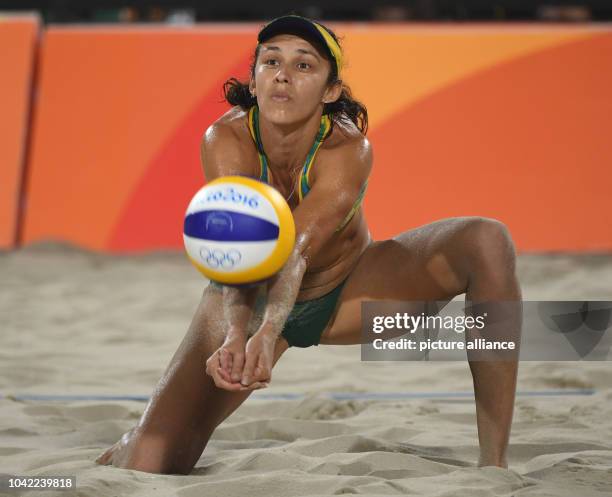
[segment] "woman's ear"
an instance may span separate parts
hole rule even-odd
[[[255,83],[253,79],[252,78],[249,82],[249,91],[254,98],[256,95]]]
[[[326,89],[323,98],[322,102],[325,104],[331,103],[336,101],[340,98],[342,91],[343,85],[341,80],[338,80]]]

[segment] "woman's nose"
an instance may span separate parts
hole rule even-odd
[[[289,76],[285,68],[284,67],[280,67],[276,74],[275,79],[277,82],[281,82],[285,83],[289,82]]]

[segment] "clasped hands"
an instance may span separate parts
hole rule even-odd
[[[247,340],[246,335],[242,330],[228,332],[224,342],[209,358],[206,362],[206,373],[212,377],[217,387],[230,391],[245,391],[266,388],[270,382],[276,339],[276,335],[264,329],[261,329]]]

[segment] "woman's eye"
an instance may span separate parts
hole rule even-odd
[[[311,67],[310,64],[303,62],[302,62],[298,64],[298,67],[301,69],[309,69]]]
[[[267,65],[275,65],[277,64],[277,60],[275,59],[269,59],[265,61],[266,66]]]

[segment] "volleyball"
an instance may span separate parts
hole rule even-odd
[[[190,201],[185,215],[183,239],[187,256],[199,271],[206,277],[219,283],[232,284],[244,284],[265,280],[279,271],[287,260],[295,244],[295,226],[291,210],[282,195],[270,185],[254,179],[240,176],[223,176],[212,181],[200,189]]]

